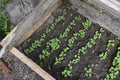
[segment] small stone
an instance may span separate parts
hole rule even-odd
[[[27,15],[32,11],[37,4],[39,4],[39,2],[38,3],[32,0],[22,0],[18,3],[15,2],[15,1],[11,3],[8,3],[6,6],[5,12],[6,12],[9,18],[9,20],[11,24],[16,25],[22,21],[26,16]],[[38,0],[38,1],[39,1],[39,0]]]

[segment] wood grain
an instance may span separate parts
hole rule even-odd
[[[11,72],[11,71],[7,66],[1,59],[0,61],[0,69],[5,73],[9,75]]]
[[[90,2],[94,2],[92,3],[96,4],[106,10],[110,13],[114,15],[115,15],[115,16],[120,18],[120,3],[118,1],[114,0],[93,0]]]
[[[98,4],[92,2],[94,1],[98,1],[98,2],[101,0],[91,0],[89,1],[90,5],[87,3],[83,1],[79,0],[74,0],[76,1],[70,0],[69,0],[69,4],[70,3],[73,5],[71,7],[76,11],[82,15],[93,21],[93,22],[98,24],[102,27],[113,33],[115,35],[119,37],[120,37],[120,18],[118,17],[113,16],[115,15],[110,15],[109,10],[108,12],[104,10],[106,12],[103,12],[100,10],[102,8],[98,7],[101,8],[99,10],[98,8],[96,10],[96,5]],[[91,6],[91,4],[94,4],[94,6]],[[105,1],[107,0],[103,0]]]
[[[32,34],[38,27],[39,26],[43,23],[44,23],[44,22],[56,8],[51,8],[56,4],[57,4],[59,0],[42,0],[34,10],[21,22],[4,38],[0,43],[0,45],[4,46],[3,47],[0,51],[0,57],[1,59],[2,55],[8,51],[8,48],[10,48],[15,45],[16,42],[20,42],[19,41],[20,38],[22,37],[22,38],[20,41],[21,42]],[[25,33],[27,34],[23,37],[22,36],[25,34]],[[30,31],[29,33],[26,31]],[[51,9],[51,13],[50,11]]]
[[[54,11],[61,5],[61,1],[59,1],[45,13],[44,16],[43,16],[37,21],[38,22],[34,24],[33,27],[31,27],[28,31],[23,34],[25,35],[21,35],[23,36],[19,39],[20,40],[16,42],[15,46],[18,46],[19,45],[25,40],[29,37],[42,25]]]
[[[23,62],[28,66],[34,71],[40,75],[43,79],[48,80],[57,80],[54,78],[45,71],[39,66],[30,59],[28,58],[22,53],[14,47],[12,47],[10,51],[10,52]]]

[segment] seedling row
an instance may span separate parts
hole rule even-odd
[[[104,29],[97,24],[93,22],[85,17],[79,14],[67,6],[62,6],[51,15],[52,19],[54,16],[54,20],[48,23],[51,19],[50,17],[39,29],[29,38],[21,44],[22,50],[25,54],[27,56],[33,60],[35,62],[41,67],[43,68],[54,77],[58,80],[85,80],[83,79],[90,80],[119,80],[120,78],[119,73],[120,75],[120,45],[119,38],[114,35],[110,32],[105,29]]]

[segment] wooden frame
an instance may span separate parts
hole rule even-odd
[[[41,68],[35,63],[30,59],[28,58],[22,53],[13,46],[16,46],[20,44],[25,40],[32,35],[32,33],[36,31],[48,18],[61,4],[62,2],[59,0],[42,0],[41,2],[29,15],[20,23],[0,42],[1,47],[2,45],[0,52],[0,59],[4,53],[8,51],[9,51],[23,62],[27,65],[33,70],[37,73],[43,78],[46,80],[55,80],[55,78],[54,78]],[[69,3],[71,3],[73,9],[77,8],[78,12],[83,15],[87,17],[93,21],[101,25],[105,28],[114,33],[115,35],[120,36],[120,29],[119,25],[117,26],[115,26],[115,28],[109,26],[113,26],[111,25],[110,25],[103,23],[98,20],[96,16],[92,17],[90,17],[90,14],[87,14],[85,8],[81,5],[86,5],[85,3],[83,4],[82,1],[78,0],[69,0]],[[101,5],[104,1],[104,0],[92,0],[91,3],[97,4]],[[120,10],[118,10],[116,9],[119,8],[120,8],[120,7],[112,7],[113,9],[113,10],[117,10],[117,12],[116,11],[116,15],[120,17],[120,14],[117,14],[120,13]],[[110,8],[109,12],[111,13],[111,11],[112,13],[111,8],[108,4],[109,8]],[[90,6],[87,3],[87,5],[89,8]],[[103,17],[105,17],[101,15],[101,19]],[[107,9],[108,7],[104,8]],[[93,14],[92,11],[91,14]],[[118,29],[117,30],[117,31],[114,30]],[[111,21],[112,23],[112,18]],[[107,18],[109,18],[108,16]],[[105,1],[106,2],[107,0]]]
[[[107,10],[107,8],[111,8],[112,7],[108,7],[106,3],[106,5],[103,5],[107,7],[106,7],[103,8],[102,4],[100,7],[100,5],[103,1],[104,3],[108,0],[103,0],[101,3],[101,0],[89,0],[86,2],[85,2],[78,0],[70,0],[68,1],[72,4],[72,8],[75,9],[77,8],[77,12],[85,16],[93,21],[98,24],[105,28],[111,32],[115,35],[119,37],[120,37],[120,18],[119,18],[120,16],[116,18],[116,16],[114,15],[108,15],[113,13],[111,11],[112,9],[111,10]],[[115,10],[117,10],[113,8],[113,12]],[[109,21],[109,24],[106,22]],[[116,14],[118,13],[117,11]],[[89,4],[91,5],[88,5]],[[116,5],[117,7],[117,4]],[[87,7],[89,8],[86,8]],[[101,8],[102,7],[102,10]],[[119,13],[120,15],[120,12]],[[108,13],[110,14],[107,14]]]
[[[12,50],[11,48],[10,52],[23,62],[33,70],[37,73],[43,78],[46,80],[54,80],[56,79],[51,76],[39,66],[30,59],[28,58],[22,53],[14,47],[12,47]]]
[[[103,8],[108,11],[112,14],[115,15],[115,16],[120,18],[120,3],[118,1],[114,0],[92,0],[92,2]]]
[[[18,50],[14,47],[12,46],[19,45],[21,43],[30,36],[31,36],[33,32],[37,30],[48,18],[61,4],[61,1],[57,0],[42,0],[40,4],[32,11],[34,12],[32,12],[20,23],[0,42],[0,44],[2,47],[2,49],[0,51],[0,58],[1,58],[3,54],[9,50],[9,51],[22,61],[27,65],[34,71],[40,75],[43,79],[48,80],[55,80],[55,78],[54,78],[41,68],[35,63],[24,55]]]

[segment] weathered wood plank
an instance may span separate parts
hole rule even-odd
[[[41,66],[39,66],[30,59],[28,58],[22,53],[14,47],[13,46],[10,50],[10,52],[23,62],[28,66],[34,71],[40,75],[43,79],[48,80],[57,80],[54,78],[41,68],[39,67]]]
[[[9,46],[12,40],[15,36],[16,30],[17,32],[17,27],[16,27],[10,32],[11,33],[7,35],[0,43],[0,44],[2,47],[2,49],[0,51],[0,57],[1,59],[2,55],[8,51],[8,44]]]
[[[120,6],[120,0],[110,0],[112,3],[117,5]]]
[[[60,0],[42,0],[34,10],[20,23],[4,38],[0,43],[0,45],[4,46],[3,47],[0,51],[0,59],[1,57],[5,52],[6,51],[8,51],[8,45],[10,47],[14,45],[21,37],[24,33],[28,31],[31,27],[33,27],[36,23],[37,22],[41,19],[43,18],[43,17],[46,13],[46,12],[50,11],[48,10],[52,8],[50,7],[54,7],[52,6],[54,5]],[[38,23],[37,24],[38,26]]]
[[[69,0],[69,4],[70,3],[73,5],[71,7],[79,13],[83,15],[91,20],[96,23],[100,25],[110,31],[117,36],[119,36],[120,38],[120,19],[115,17],[115,16],[109,14],[105,12],[101,12],[103,11],[97,9],[93,6],[92,6],[85,2],[78,0]],[[95,0],[98,1],[100,0]]]
[[[118,1],[114,0],[91,0],[91,3],[92,1],[95,5],[96,4],[109,12],[114,15],[120,18],[120,3]]]
[[[25,40],[29,37],[42,25],[54,11],[61,5],[61,1],[58,1],[57,3],[44,14],[44,16],[42,16],[42,19],[41,17],[35,25],[32,25],[34,26],[30,28],[19,40],[18,42],[17,40],[17,44],[16,42],[15,46],[19,45]]]
[[[1,59],[0,61],[0,69],[5,73],[9,75],[11,72],[11,71],[7,66]]]

